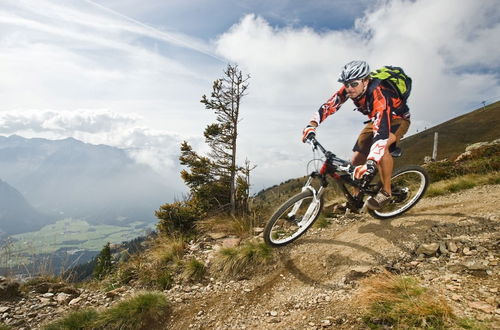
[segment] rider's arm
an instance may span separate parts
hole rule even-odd
[[[388,142],[390,130],[390,116],[391,110],[386,97],[382,92],[381,88],[378,87],[373,91],[372,100],[373,98],[372,111],[370,116],[373,121],[373,141],[367,159],[376,161],[378,163],[383,156]]]
[[[333,96],[329,98],[327,102],[325,103],[316,111],[311,119],[310,125],[316,124],[313,126],[317,127],[321,123],[329,116],[339,110],[341,106],[347,99],[347,96],[343,85]]]

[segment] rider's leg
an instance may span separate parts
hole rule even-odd
[[[379,164],[379,173],[384,189],[387,193],[391,194],[391,179],[393,168],[393,158],[390,152],[390,148],[393,143],[399,142],[409,129],[410,124],[410,120],[400,119],[393,119],[391,122],[391,130],[384,154]]]
[[[373,130],[372,123],[368,123],[361,131],[355,144],[353,148],[353,153],[351,159],[351,163],[355,166],[362,165],[366,163],[366,159],[369,152],[373,137]],[[359,188],[355,187],[353,189],[353,196],[357,196],[359,192]]]
[[[352,165],[356,166],[365,164],[366,162],[367,155],[363,154],[363,153],[358,151],[354,151],[352,155],[351,160]],[[353,187],[353,196],[356,196],[359,192],[359,188],[357,187]]]
[[[390,196],[391,192],[391,179],[393,168],[393,158],[389,150],[390,145],[396,142],[396,136],[390,132],[388,142],[385,149],[384,154],[379,163],[379,173],[383,186],[383,188]]]
[[[356,166],[365,164],[366,162],[367,155],[364,154],[358,151],[354,151],[352,155],[351,160],[352,165]]]

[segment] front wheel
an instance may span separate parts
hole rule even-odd
[[[391,186],[392,194],[391,201],[386,206],[379,210],[369,210],[369,213],[374,217],[380,219],[388,219],[399,215],[407,211],[415,205],[423,196],[429,184],[429,178],[427,173],[421,166],[405,166],[395,171],[391,179]]]
[[[273,246],[283,246],[295,240],[305,233],[319,216],[323,206],[323,197],[317,198],[311,190],[307,189],[291,198],[282,205],[271,217],[264,230],[264,239],[267,244]]]

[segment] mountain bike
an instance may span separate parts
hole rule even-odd
[[[333,153],[325,149],[313,136],[309,141],[315,153],[318,148],[322,153],[325,159],[320,169],[311,172],[301,192],[292,197],[279,207],[271,217],[264,229],[264,239],[267,244],[273,246],[283,246],[297,239],[310,228],[319,216],[324,205],[324,192],[329,184],[328,177],[333,178],[333,182],[337,184],[347,200],[347,207],[354,212],[358,213],[366,211],[366,199],[371,196],[375,196],[383,185],[379,180],[375,180],[376,171],[371,172],[359,179],[353,179],[354,166],[348,161],[339,158]],[[427,173],[422,167],[414,165],[408,165],[395,170],[391,178],[392,197],[388,204],[379,210],[368,209],[368,213],[376,219],[389,219],[400,215],[412,208],[423,196],[429,184],[429,178]],[[400,156],[401,152],[399,148],[391,154],[396,157]],[[319,188],[315,188],[313,183],[319,179]]]

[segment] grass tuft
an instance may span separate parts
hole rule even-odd
[[[329,226],[331,224],[330,219],[323,214],[320,214],[320,215],[313,225],[314,228],[325,228]]]
[[[148,329],[159,328],[169,315],[168,310],[168,303],[165,296],[160,293],[144,292],[133,297],[123,301],[102,312],[95,323],[98,328],[109,329]]]
[[[254,267],[266,264],[273,258],[272,249],[263,242],[256,242],[250,241],[238,247],[234,248],[222,248],[218,254],[215,261],[215,265],[222,275],[228,277],[239,275],[253,271]]]
[[[92,309],[72,312],[60,319],[52,322],[43,328],[45,330],[89,330],[93,329],[126,330],[160,329],[164,327],[164,323],[170,315],[169,305],[164,295],[160,293],[150,292],[142,292],[126,300],[120,302],[110,308],[99,311]]]
[[[446,326],[447,322],[453,318],[452,310],[443,299],[419,284],[418,280],[411,277],[397,276],[385,273],[370,277],[362,281],[362,288],[360,294],[360,303],[365,306],[366,310],[364,317],[365,323],[370,327],[374,328],[387,326],[398,328],[425,328],[442,329]]]
[[[183,274],[183,278],[190,281],[201,281],[206,272],[206,267],[204,263],[194,258],[191,258],[190,260],[185,263],[185,266]]]
[[[431,184],[428,189],[426,193],[426,197],[432,197],[444,195],[464,190],[473,188],[477,186],[489,184],[500,184],[500,172],[493,172],[486,174],[470,174],[455,178],[441,181]]]
[[[95,321],[96,321],[99,314],[95,309],[86,309],[78,311],[72,312],[64,317],[52,322],[43,328],[45,330],[55,330],[92,329]]]

